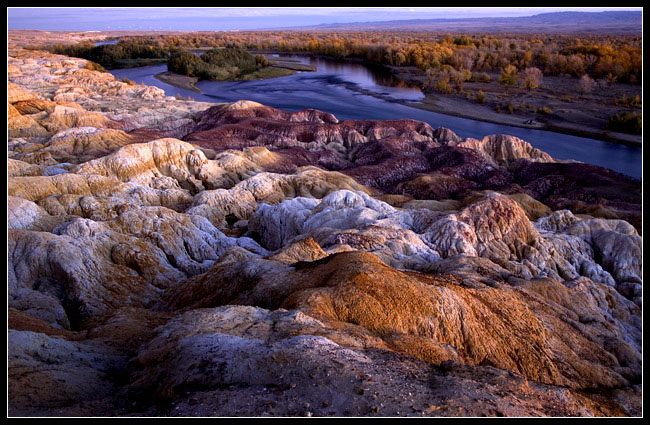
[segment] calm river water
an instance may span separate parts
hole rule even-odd
[[[558,159],[572,159],[609,168],[640,179],[642,172],[642,149],[593,139],[545,131],[521,128],[444,115],[407,106],[390,100],[416,102],[424,96],[417,87],[411,87],[397,80],[385,70],[364,65],[298,56],[281,55],[286,58],[317,66],[316,72],[298,72],[293,75],[274,79],[233,82],[220,82],[202,81],[196,84],[203,94],[174,87],[159,80],[153,76],[167,70],[166,65],[114,70],[110,72],[120,79],[125,77],[138,83],[157,86],[171,96],[179,94],[197,100],[217,103],[250,100],[284,110],[295,111],[311,108],[332,113],[341,120],[364,119],[395,119],[408,118],[426,122],[433,127],[447,127],[462,137],[480,138],[492,134],[510,134],[521,138]]]

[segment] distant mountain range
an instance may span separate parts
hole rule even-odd
[[[461,18],[445,19],[445,18],[346,23],[282,28],[282,30],[328,31],[429,31],[507,33],[523,32],[546,33],[587,33],[598,34],[609,33],[642,34],[642,11],[608,11],[606,12],[559,12],[545,13],[524,17]]]

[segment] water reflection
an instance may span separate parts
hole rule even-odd
[[[353,84],[362,90],[384,95],[397,100],[416,101],[424,98],[424,95],[418,87],[408,83],[396,77],[388,70],[382,66],[369,63],[357,63],[346,61],[340,61],[296,55],[285,55],[279,54],[274,56],[281,60],[289,60],[307,64],[316,67],[316,74],[337,76],[344,83]]]
[[[121,40],[117,39],[119,40],[109,40],[99,41],[94,43],[95,46],[108,45],[112,44],[116,44]]]

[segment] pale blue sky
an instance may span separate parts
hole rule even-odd
[[[546,12],[565,11],[586,11],[599,12],[607,10],[642,10],[642,8],[560,8],[556,7],[538,8],[529,7],[509,8],[477,8],[449,7],[431,8],[413,7],[391,8],[346,8],[336,7],[290,8],[271,7],[267,8],[8,8],[8,29],[64,30],[77,31],[100,30],[161,30],[198,31],[247,30],[333,23],[362,22],[407,19],[502,17],[528,16]]]

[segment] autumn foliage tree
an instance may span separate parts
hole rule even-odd
[[[542,71],[535,67],[526,68],[523,72],[523,79],[522,84],[526,89],[531,90],[539,87],[543,77]]]
[[[500,74],[498,82],[505,87],[507,93],[509,87],[517,84],[517,82],[519,77],[517,68],[513,65],[508,65],[503,68]]]

